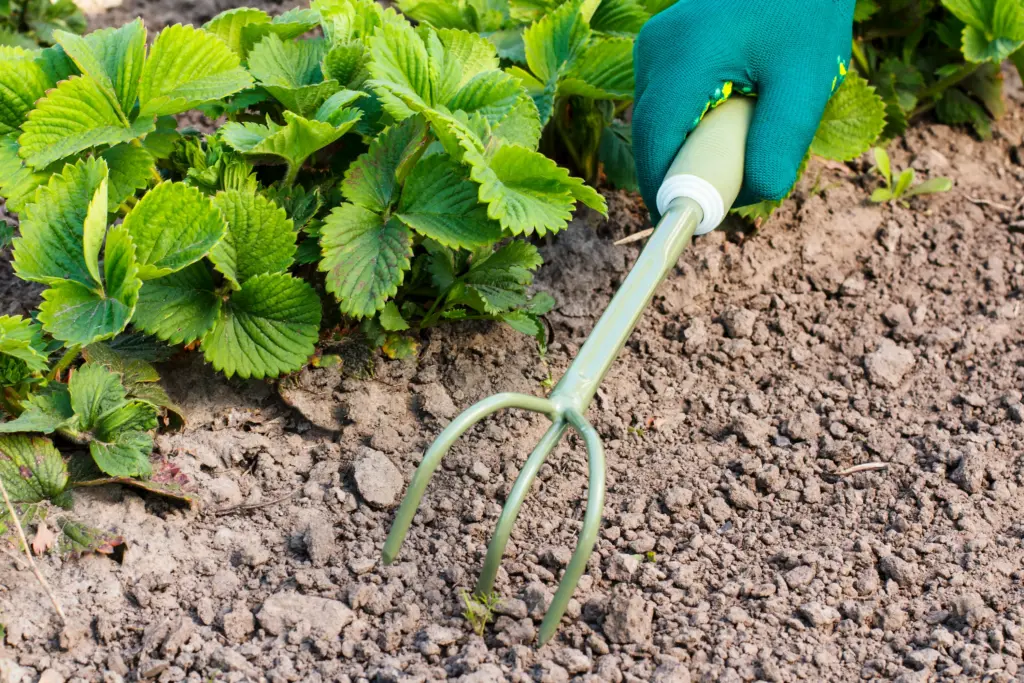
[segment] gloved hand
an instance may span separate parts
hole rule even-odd
[[[748,140],[744,185],[735,206],[783,198],[793,186],[799,168],[815,134],[829,98],[841,82],[850,58],[855,0],[682,0],[646,22],[635,44],[636,95],[633,117],[633,143],[640,188],[653,220],[658,220],[655,198],[670,165],[683,142],[709,108],[725,100],[732,93],[755,93],[758,98]]]

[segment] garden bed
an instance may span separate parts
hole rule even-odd
[[[954,179],[954,191],[902,207],[870,205],[868,164],[813,164],[795,196],[759,234],[717,232],[696,242],[664,285],[600,391],[590,417],[607,445],[609,487],[602,536],[562,628],[551,644],[536,650],[531,641],[579,531],[587,491],[582,445],[569,440],[543,469],[513,534],[496,587],[502,602],[481,640],[463,617],[462,592],[471,591],[500,508],[527,454],[546,427],[544,419],[511,411],[475,429],[449,456],[432,485],[396,565],[381,567],[380,550],[397,502],[426,445],[458,410],[495,391],[542,392],[567,366],[639,251],[612,242],[643,227],[642,211],[630,195],[608,194],[610,219],[586,212],[546,246],[538,286],[556,296],[549,353],[542,362],[532,340],[499,325],[473,324],[425,332],[417,359],[366,359],[346,346],[344,370],[310,368],[280,384],[226,381],[191,355],[162,367],[165,386],[190,416],[186,431],[158,436],[157,450],[189,476],[200,504],[193,510],[112,486],[80,495],[75,510],[98,525],[118,530],[129,543],[123,558],[45,559],[43,568],[70,620],[62,630],[39,586],[20,562],[0,557],[0,609],[11,681],[60,680],[374,680],[561,681],[578,674],[596,680],[708,681],[1015,678],[1024,675],[1023,493],[1024,234],[1011,228],[1024,185],[1018,150],[1024,130],[1020,80],[1009,72],[1011,105],[990,144],[941,125],[921,124],[892,149],[895,165]],[[106,17],[114,25],[141,12],[154,29],[173,20],[203,22],[227,3],[158,3],[118,7]],[[6,258],[0,265],[0,313],[28,313],[37,292],[14,280]],[[867,462],[886,465],[850,475],[848,469]]]

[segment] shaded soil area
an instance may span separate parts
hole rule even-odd
[[[78,496],[76,511],[94,523],[121,530],[131,545],[120,564],[104,557],[46,561],[42,567],[72,621],[63,631],[29,571],[0,555],[0,621],[8,628],[1,666],[13,681],[103,680],[208,681],[688,681],[1020,680],[1024,675],[1024,521],[1024,325],[1024,235],[1008,225],[1020,218],[1024,168],[1015,163],[1024,128],[1020,82],[1010,73],[1012,104],[989,144],[942,125],[921,125],[891,150],[896,165],[954,179],[954,191],[904,207],[869,205],[869,164],[813,165],[793,200],[758,234],[723,231],[698,239],[663,286],[599,393],[589,415],[608,449],[608,496],[601,538],[557,637],[539,650],[531,642],[579,534],[587,493],[583,444],[568,438],[543,467],[512,536],[496,586],[501,601],[481,638],[463,617],[462,592],[472,590],[492,529],[520,467],[547,426],[543,417],[508,411],[469,432],[440,467],[397,563],[383,568],[379,553],[399,498],[429,442],[459,410],[495,391],[537,393],[564,371],[640,250],[612,242],[645,226],[634,197],[610,193],[610,220],[584,214],[546,246],[540,286],[557,297],[549,354],[542,360],[531,341],[501,326],[473,324],[427,332],[417,359],[400,362],[349,357],[345,370],[309,369],[279,385],[225,381],[192,357],[164,367],[165,386],[190,414],[186,431],[158,437],[158,449],[191,476],[203,505],[190,511],[113,486]],[[34,293],[14,281],[6,260],[0,266],[0,313],[30,307]],[[172,19],[204,20],[222,6],[187,2]],[[143,5],[151,24],[169,21],[168,3]],[[126,5],[117,20],[140,10]]]

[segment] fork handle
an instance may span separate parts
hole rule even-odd
[[[739,194],[744,176],[746,141],[754,110],[755,100],[749,97],[737,96],[710,110],[694,131],[689,135],[670,168],[657,195],[657,207],[660,214],[665,215],[673,201],[683,197],[691,199],[701,206],[703,217],[695,232],[696,236],[706,234],[720,225]]]

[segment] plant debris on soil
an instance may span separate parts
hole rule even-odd
[[[201,503],[193,509],[119,485],[81,491],[76,510],[127,541],[123,556],[43,557],[38,562],[68,617],[63,627],[23,559],[0,555],[0,681],[504,681],[899,681],[1020,680],[1024,673],[1024,408],[1023,233],[1011,229],[1024,185],[1019,153],[1024,122],[1020,81],[1009,71],[1011,105],[989,144],[942,125],[922,124],[891,150],[896,165],[954,179],[953,191],[903,206],[872,206],[869,161],[816,167],[772,221],[753,236],[719,231],[697,241],[662,288],[599,393],[590,417],[607,446],[609,488],[602,535],[558,635],[543,649],[532,646],[537,628],[575,543],[585,508],[587,475],[582,444],[566,441],[545,465],[515,527],[496,586],[497,602],[480,638],[464,614],[491,532],[520,466],[546,427],[543,417],[508,411],[476,428],[448,455],[395,565],[383,568],[379,554],[395,508],[426,446],[459,410],[495,391],[543,392],[546,381],[564,371],[641,248],[612,243],[646,227],[635,196],[610,194],[608,222],[588,213],[546,246],[538,285],[556,296],[552,342],[543,363],[532,340],[494,323],[428,330],[416,359],[305,370],[281,385],[225,380],[190,356],[164,366],[166,389],[190,417],[185,431],[158,436],[156,450],[187,474]],[[142,13],[151,25],[206,20],[229,3],[128,3],[102,20],[113,24]],[[15,279],[5,257],[0,264],[0,313],[26,313],[38,292]]]

